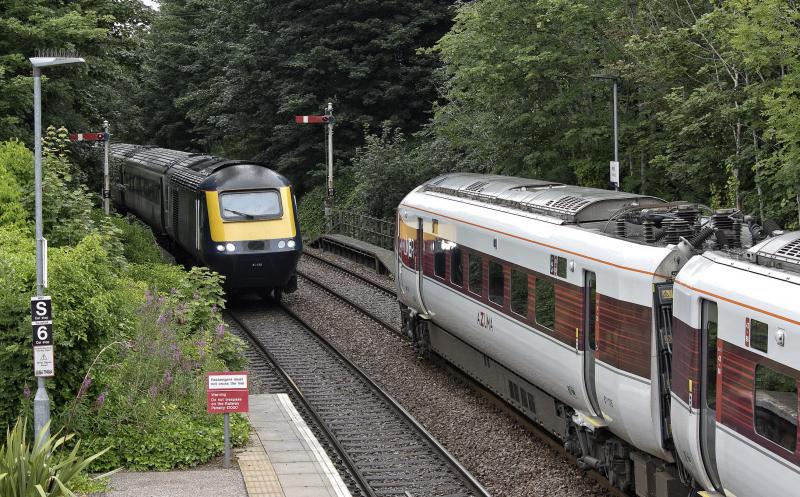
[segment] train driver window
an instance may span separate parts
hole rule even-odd
[[[482,257],[471,252],[469,255],[469,290],[473,293],[480,295],[482,295],[482,276],[483,272]]]
[[[441,240],[436,240],[434,243],[434,272],[435,276],[439,277],[444,279],[446,272],[446,254],[442,243],[448,243]]]
[[[511,300],[510,305],[511,311],[523,317],[527,318],[528,314],[528,274],[522,271],[511,268]]]
[[[538,324],[553,331],[555,320],[555,292],[554,285],[552,281],[537,278],[535,285],[535,317]]]
[[[754,425],[756,433],[768,439],[793,453],[796,449],[797,440],[798,406],[797,380],[763,365],[757,365],[755,374]]]
[[[750,347],[765,353],[768,351],[769,333],[769,328],[767,324],[750,318]]]
[[[495,261],[489,260],[489,300],[494,303],[502,306],[504,302],[504,276],[502,264]]]
[[[450,251],[451,271],[450,278],[452,283],[460,287],[463,287],[463,261],[461,248],[457,245],[454,244]]]
[[[279,193],[275,190],[256,191],[228,192],[220,194],[220,206],[222,213],[223,221],[237,220],[272,219],[280,218],[282,214],[282,208]]]

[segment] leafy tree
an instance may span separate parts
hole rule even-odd
[[[82,0],[67,2],[49,2],[42,0],[8,0],[0,4],[0,84],[4,91],[0,94],[0,140],[17,137],[30,144],[33,140],[32,121],[32,68],[27,58],[35,55],[37,49],[76,49],[86,60],[88,64],[77,67],[53,67],[44,71],[43,85],[43,122],[65,123],[70,129],[86,129],[91,125],[96,125],[105,117],[117,126],[120,131],[125,129],[131,111],[126,97],[135,81],[134,76],[138,63],[135,34],[146,26],[152,11],[137,0]]]
[[[216,2],[203,0],[162,1],[162,12],[152,28],[152,54],[148,67],[160,95],[155,106],[170,114],[167,119],[157,119],[160,129],[153,135],[160,143],[180,147],[193,146],[231,155],[264,159],[292,177],[302,187],[310,179],[304,176],[323,158],[321,128],[295,126],[294,114],[319,112],[326,101],[333,101],[337,117],[336,148],[345,155],[362,141],[362,124],[378,127],[383,121],[407,131],[416,129],[424,121],[435,92],[430,75],[437,62],[431,54],[418,53],[417,48],[430,46],[449,28],[449,0],[325,1],[316,0]]]

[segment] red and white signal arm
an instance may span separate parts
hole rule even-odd
[[[330,120],[330,116],[324,115],[299,115],[294,117],[297,124],[327,124]]]
[[[207,396],[207,413],[240,413],[247,412],[249,408],[248,401],[248,386],[249,374],[245,371],[238,372],[216,372],[208,373],[206,378]]]
[[[70,140],[74,142],[79,141],[106,141],[108,138],[108,134],[104,132],[98,132],[94,133],[74,133],[69,135]]]

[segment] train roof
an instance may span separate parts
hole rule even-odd
[[[215,188],[223,181],[227,188],[247,188],[247,180],[242,185],[238,178],[226,172],[221,176],[215,173],[220,173],[230,166],[239,165],[245,165],[258,170],[248,174],[246,180],[254,179],[253,175],[258,176],[260,185],[267,184],[271,186],[289,186],[288,180],[262,163],[247,161],[227,159],[205,154],[178,151],[151,146],[119,143],[111,145],[111,155],[115,158],[125,160],[139,166],[165,175],[169,170],[169,175],[177,182],[189,188]]]
[[[423,191],[464,198],[501,206],[554,218],[567,223],[578,223],[606,221],[622,210],[629,208],[659,207],[668,203],[663,200],[655,197],[625,192],[567,185],[560,183],[535,179],[468,173],[454,173],[437,177],[429,181],[422,186]]]

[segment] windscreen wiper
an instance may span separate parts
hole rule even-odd
[[[225,211],[244,217],[248,219],[255,219],[255,215],[246,213],[231,209],[228,208],[224,208]]]

